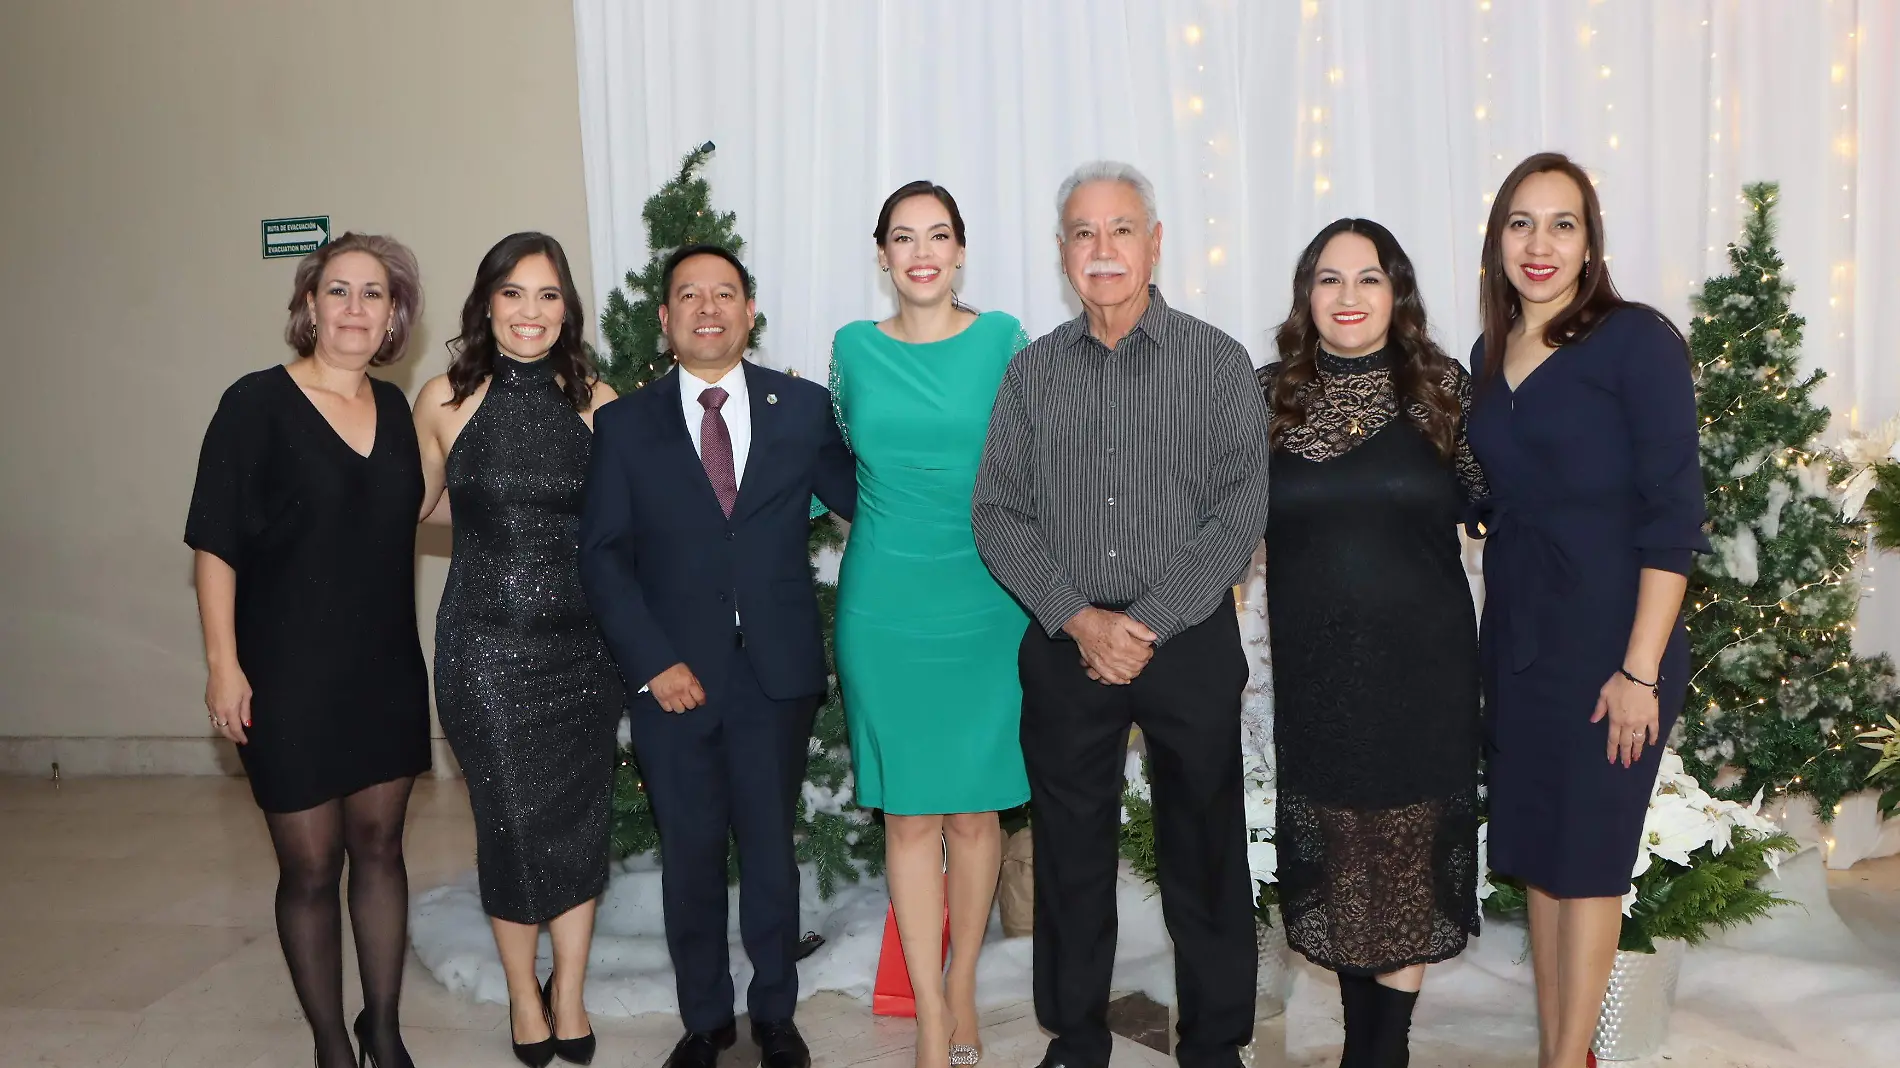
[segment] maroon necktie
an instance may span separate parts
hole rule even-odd
[[[729,396],[725,389],[715,386],[702,391],[697,399],[705,410],[701,428],[701,458],[705,471],[724,514],[729,518],[732,514],[737,492],[733,447],[729,429],[720,411]]]

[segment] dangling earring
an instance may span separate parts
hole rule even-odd
[[[1580,279],[1587,278],[1590,269],[1591,261],[1586,258],[1580,271]]]
[[[318,328],[313,320],[310,327],[310,336],[313,341],[318,337]]]

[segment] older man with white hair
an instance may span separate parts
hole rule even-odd
[[[1150,756],[1162,906],[1176,952],[1180,1063],[1188,1068],[1235,1068],[1252,1031],[1255,955],[1240,760],[1240,705],[1248,673],[1231,592],[1264,534],[1267,490],[1268,416],[1243,346],[1211,325],[1168,306],[1151,280],[1163,238],[1152,185],[1127,163],[1097,162],[1079,167],[1058,192],[1058,242],[1064,269],[1085,313],[1027,346],[1012,362],[998,391],[972,504],[975,541],[990,570],[1034,615],[1018,654],[1024,694],[1021,734],[1031,787],[1035,863],[1034,988],[1038,1019],[1053,1035],[1044,1068],[1106,1068],[1112,1047],[1106,1020],[1116,933],[1116,870],[1124,746],[1131,723],[1141,726]]]

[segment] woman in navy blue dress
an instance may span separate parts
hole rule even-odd
[[[1690,649],[1679,612],[1695,552],[1707,552],[1694,385],[1683,337],[1658,312],[1620,298],[1605,267],[1601,213],[1588,176],[1561,154],[1532,155],[1512,172],[1495,198],[1482,254],[1484,336],[1471,353],[1477,389],[1467,434],[1493,493],[1485,513],[1487,597],[1480,642],[1490,727],[1488,754],[1490,866],[1527,884],[1541,1036],[1540,1068],[1582,1068],[1619,939],[1621,912],[1662,747],[1685,698]]]

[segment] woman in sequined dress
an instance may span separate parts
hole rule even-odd
[[[1341,219],[1322,230],[1298,260],[1291,311],[1277,337],[1281,359],[1260,372],[1272,418],[1266,579],[1276,702],[1278,876],[1286,935],[1293,949],[1338,973],[1345,1016],[1344,1068],[1382,1068],[1406,1063],[1410,1017],[1427,964],[1455,957],[1477,929],[1477,778],[1481,736],[1476,622],[1457,531],[1467,500],[1484,496],[1484,480],[1463,435],[1470,377],[1430,341],[1411,263],[1388,230],[1367,220]]]
[[[432,518],[454,523],[453,559],[437,618],[435,673],[438,717],[466,776],[476,826],[478,878],[508,982],[514,1052],[526,1065],[545,1065],[555,1056],[586,1064],[595,1046],[581,998],[596,901],[608,880],[610,804],[623,686],[579,586],[577,533],[595,409],[616,395],[599,380],[580,339],[585,317],[563,250],[547,235],[523,232],[504,239],[487,252],[465,306],[450,370],[424,385],[414,409]],[[546,985],[536,986],[535,962],[539,925],[546,923],[553,941],[554,967]]]

